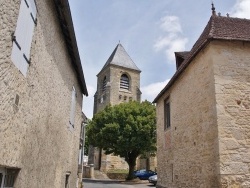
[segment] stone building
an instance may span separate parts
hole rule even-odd
[[[78,51],[68,0],[1,0],[0,13],[0,106],[0,188],[6,187],[25,188],[49,188],[76,187],[77,179],[80,134],[82,122],[82,103],[83,95],[88,95],[81,63]]]
[[[121,44],[119,43],[114,50],[101,70],[97,75],[97,89],[96,93],[94,97],[94,114],[104,109],[105,106],[109,104],[113,105],[132,100],[141,101],[140,82],[140,70],[133,61],[127,53]],[[110,155],[105,155],[103,151],[101,151],[97,148],[95,148],[94,156],[92,156],[92,159],[89,159],[89,163],[94,163],[95,169],[99,169],[105,172],[110,169],[127,169],[128,166],[124,159],[116,156]],[[93,149],[92,152],[93,155]]]
[[[177,188],[204,188],[219,187],[223,188],[236,187],[246,188],[250,187],[250,100],[250,20],[220,16],[217,16],[213,8],[213,14],[203,32],[191,50],[188,52],[175,53],[177,68],[176,72],[170,81],[154,100],[157,105],[157,138],[158,180],[157,187],[162,188],[170,187]]]

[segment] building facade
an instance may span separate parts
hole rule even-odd
[[[131,100],[139,101],[141,100],[140,83],[140,70],[135,64],[125,50],[123,46],[119,43],[114,50],[102,69],[97,76],[97,90],[94,97],[94,114],[104,109],[106,105],[114,105],[118,104],[122,102],[127,102]],[[110,169],[128,169],[128,166],[124,159],[116,156],[110,155],[105,155],[104,152],[97,148],[93,148],[91,153],[95,153],[89,161],[90,163],[94,163],[95,169],[99,169],[105,172]]]
[[[177,188],[191,188],[195,187],[206,188],[250,187],[249,171],[250,159],[250,134],[249,130],[250,120],[250,82],[249,78],[250,66],[250,20],[244,19],[217,16],[213,9],[213,14],[200,37],[194,45],[190,52],[175,53],[176,57],[177,71],[169,82],[153,101],[157,104],[157,140],[158,178],[157,187],[162,188],[170,187]]]
[[[0,8],[0,100],[0,188],[7,187],[23,188],[34,187],[38,188],[51,187],[57,188],[66,187],[76,187],[77,183],[78,163],[80,134],[82,122],[82,103],[83,95],[88,95],[77,46],[68,1],[66,0],[46,0],[42,1],[26,0],[14,0],[12,1],[2,0]]]

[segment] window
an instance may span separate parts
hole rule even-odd
[[[5,169],[1,168],[0,169],[0,188],[2,188],[4,185],[5,171]]]
[[[174,166],[175,165],[171,164],[171,173],[172,179],[171,177],[173,183],[174,181]]]
[[[121,78],[120,79],[120,88],[123,89],[129,90],[129,78],[126,74],[122,74]]]
[[[30,52],[31,46],[34,27],[36,23],[36,8],[34,0],[21,0],[21,2],[19,14],[17,21],[16,29],[12,36],[13,46],[12,50],[11,59],[15,65],[20,71],[24,76],[26,76],[27,70],[30,63]]]
[[[103,80],[102,87],[102,91],[105,91],[107,86],[107,80],[106,75]]]
[[[170,103],[169,98],[165,100],[164,103],[164,130],[168,129],[171,125],[170,122]]]
[[[68,172],[66,173],[65,182],[65,188],[69,188],[69,186],[70,174],[72,173]]]
[[[2,168],[0,168],[0,169],[0,188],[13,188],[14,186],[15,180],[19,171],[19,169]]]
[[[77,95],[74,86],[72,89],[72,93],[71,106],[70,115],[70,119],[69,124],[74,128],[75,115],[76,101],[76,95]]]

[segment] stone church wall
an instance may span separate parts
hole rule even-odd
[[[81,121],[81,113],[82,96],[78,82],[76,78],[76,72],[72,67],[71,63],[59,23],[59,20],[55,12],[54,2],[49,0],[41,1],[37,1],[37,26],[35,26],[31,51],[31,63],[28,69],[27,76],[23,76],[12,62],[10,58],[12,47],[11,35],[15,30],[20,4],[20,0],[1,0],[0,13],[0,75],[0,166],[3,167],[20,169],[14,188],[58,188],[65,187],[65,181],[66,173],[70,173],[69,183],[71,187],[75,187],[77,178],[79,140]],[[72,86],[74,86],[77,92],[77,98],[75,122],[75,127],[69,130],[69,123]]]

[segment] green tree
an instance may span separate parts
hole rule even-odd
[[[131,101],[127,103],[122,103],[118,105],[113,106],[109,105],[105,107],[105,109],[94,115],[93,119],[89,122],[87,133],[89,144],[104,149],[106,154],[111,154],[118,155],[125,158],[125,160],[128,164],[129,168],[129,173],[127,179],[133,179],[133,172],[135,168],[136,163],[136,159],[139,155],[143,155],[149,152],[156,152],[156,117],[155,106],[151,103],[147,101],[141,102]]]

